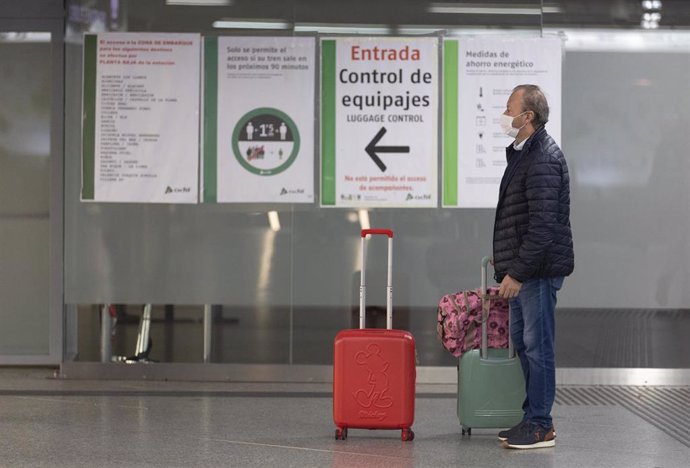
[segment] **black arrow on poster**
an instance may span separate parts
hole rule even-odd
[[[388,131],[383,126],[370,142],[365,149],[367,153],[383,173],[387,168],[383,161],[379,158],[377,153],[409,153],[410,151],[409,146],[376,146],[383,136]]]

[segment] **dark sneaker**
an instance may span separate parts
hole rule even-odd
[[[505,430],[499,432],[498,435],[499,440],[504,441],[505,441],[509,438],[514,436],[517,435],[522,428],[526,423],[526,421],[521,421],[521,422],[509,429]]]
[[[518,433],[504,441],[503,444],[506,448],[519,449],[529,449],[551,447],[555,446],[555,432],[553,427],[545,428],[537,424],[527,423],[523,427]]]

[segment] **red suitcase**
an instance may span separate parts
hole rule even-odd
[[[411,429],[414,419],[416,372],[415,338],[407,331],[392,329],[392,231],[383,229],[361,230],[362,250],[362,266],[360,292],[360,329],[344,330],[337,334],[334,344],[333,415],[336,426],[336,440],[346,440],[348,428],[375,429],[401,429],[403,441],[413,440],[415,434]],[[384,234],[388,236],[387,329],[365,329],[365,300],[366,296],[365,277],[366,246],[365,239],[368,234]]]

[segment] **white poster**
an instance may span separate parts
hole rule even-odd
[[[203,202],[314,203],[314,133],[315,39],[310,37],[210,37],[205,39],[205,91],[204,112],[205,116]]]
[[[321,121],[322,154],[321,175],[321,206],[357,207],[437,207],[437,140],[438,40],[434,38],[378,38],[343,38],[322,40],[321,86],[322,98]]]
[[[521,84],[534,84],[540,86],[546,96],[550,109],[549,121],[546,126],[548,132],[560,145],[561,135],[561,89],[562,43],[560,38],[531,38],[509,39],[486,37],[444,41],[444,122],[443,207],[496,208],[500,182],[507,163],[505,149],[514,140],[502,133],[499,122],[513,88]]]
[[[126,33],[104,33],[85,36],[84,57],[84,96],[82,200],[108,202],[198,203],[200,61],[200,39],[198,34]]]

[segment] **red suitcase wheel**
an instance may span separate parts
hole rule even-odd
[[[342,428],[344,429],[338,428],[336,429],[335,438],[337,440],[346,440],[347,438],[347,428]]]
[[[409,429],[403,429],[401,435],[402,442],[403,441],[410,441],[414,440],[414,433],[411,429],[407,428]]]

